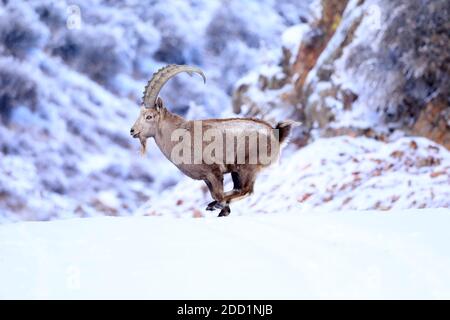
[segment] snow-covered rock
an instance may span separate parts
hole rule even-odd
[[[291,53],[291,57],[289,63],[292,64],[294,63],[301,44],[306,33],[312,29],[308,24],[304,23],[287,28],[284,32],[282,36],[282,46],[286,49]]]
[[[271,116],[274,111],[272,104],[287,106],[295,110],[313,135],[339,135],[343,133],[364,134],[368,130],[384,135],[399,128],[410,134],[424,136],[450,148],[450,116],[448,96],[450,85],[448,64],[450,48],[449,31],[443,22],[450,19],[450,5],[449,1],[417,0],[388,1],[380,0],[348,1],[330,0],[312,3],[313,7],[321,13],[312,16],[308,22],[284,30],[282,56],[275,64],[283,66],[283,94],[268,98],[257,108],[253,108],[260,117]],[[233,110],[240,112],[252,101],[258,105],[260,96],[271,96],[271,86],[259,87],[257,81],[246,81],[245,85],[238,86]],[[259,79],[258,72],[260,67],[250,71],[254,79]]]

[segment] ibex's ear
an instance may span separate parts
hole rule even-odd
[[[163,100],[159,97],[158,97],[155,103],[155,107],[157,111],[158,111],[162,110],[163,106]]]

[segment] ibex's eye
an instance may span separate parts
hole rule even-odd
[[[147,115],[146,118],[146,120],[150,120],[154,117],[151,115]]]

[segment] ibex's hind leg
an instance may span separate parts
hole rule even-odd
[[[228,204],[224,206],[221,210],[218,216],[218,217],[222,217],[227,216],[231,213],[231,210]]]
[[[233,183],[233,190],[241,190],[242,188],[242,184],[241,179],[238,173],[236,172],[231,172],[231,175]]]
[[[232,201],[236,201],[244,198],[250,196],[253,191],[254,185],[256,178],[257,171],[256,169],[254,170],[249,170],[240,172],[238,176],[239,176],[240,189],[236,190],[234,190],[229,194],[228,194],[224,197],[224,201],[228,204],[232,202]]]
[[[237,172],[231,172],[231,175],[233,183],[233,190],[230,192],[224,194],[224,201],[230,194],[235,194],[240,192],[242,188],[242,184],[240,176]],[[231,210],[229,206],[230,201],[225,201],[225,204],[221,210],[221,211],[218,216],[221,217],[228,216],[231,212]],[[222,204],[216,204],[216,206],[219,205],[224,205]]]
[[[241,178],[238,172],[231,172],[231,175],[233,183],[233,189],[230,191],[224,193],[224,195],[225,197],[230,196],[235,194],[240,193],[240,192],[242,188],[242,183]]]

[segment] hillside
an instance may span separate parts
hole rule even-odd
[[[280,213],[288,211],[307,212],[313,209],[330,210],[381,210],[423,208],[450,208],[450,151],[422,137],[402,137],[390,142],[381,142],[369,138],[341,136],[333,138],[321,138],[299,150],[292,148],[284,150],[281,159],[278,163],[262,172],[256,182],[254,195],[232,204],[232,215],[245,215],[253,213]],[[216,214],[203,210],[210,201],[210,195],[204,183],[185,178],[181,182],[161,193],[152,193],[148,202],[137,211],[141,215],[209,216]],[[224,189],[232,189],[230,182]]]

